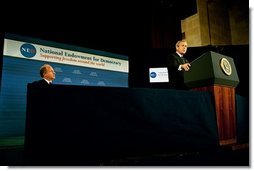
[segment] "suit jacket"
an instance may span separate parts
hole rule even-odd
[[[179,65],[186,63],[188,63],[188,60],[184,58],[179,56],[177,53],[172,53],[174,54],[169,55],[167,59],[167,64],[169,79],[170,84],[174,87],[172,88],[181,89],[187,89],[187,88],[184,83],[184,70],[179,71],[178,69]]]
[[[35,81],[31,84],[33,84],[40,87],[48,87],[51,85],[47,83],[48,82],[43,79],[40,80],[36,81]]]

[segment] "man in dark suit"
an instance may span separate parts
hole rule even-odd
[[[40,75],[42,78],[41,80],[33,82],[33,84],[41,87],[45,87],[51,85],[53,80],[55,79],[55,74],[56,74],[53,68],[48,64],[43,64],[45,65],[41,66],[40,71]]]
[[[184,72],[185,72],[189,71],[191,66],[187,59],[184,58],[184,54],[186,53],[187,49],[187,44],[186,40],[181,40],[176,43],[176,52],[168,56],[167,61],[167,65],[169,78],[169,82],[172,84],[173,88],[178,89],[187,89],[187,88],[184,83]]]

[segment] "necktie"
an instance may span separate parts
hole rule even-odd
[[[183,57],[181,57],[182,59],[183,64],[186,63],[186,59]]]

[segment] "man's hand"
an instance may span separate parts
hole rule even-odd
[[[191,66],[190,63],[184,63],[186,64],[182,64],[181,67],[183,69],[185,70],[183,71],[189,71]]]

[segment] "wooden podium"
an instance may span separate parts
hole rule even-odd
[[[219,141],[220,145],[228,145],[236,143],[237,140],[236,135],[236,110],[235,88],[238,84],[239,80],[233,59],[227,56],[210,51],[205,53],[193,61],[191,63],[191,69],[189,72],[185,72],[184,77],[184,81],[187,87],[195,91],[208,91],[212,93],[216,115],[218,132]]]

